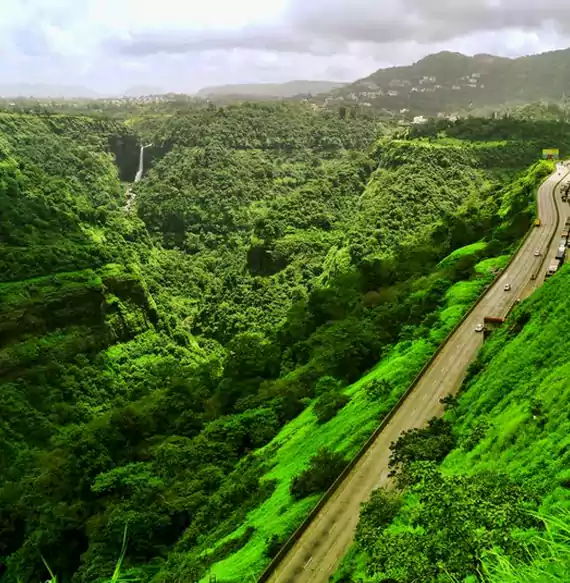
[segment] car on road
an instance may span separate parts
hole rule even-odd
[[[540,251],[539,249],[535,249],[534,254],[534,256],[538,256],[536,257],[540,256]]]
[[[504,291],[510,291],[511,289],[511,284],[507,283],[504,286]]]
[[[475,327],[475,331],[478,332],[482,332],[484,329],[484,325],[480,323]]]

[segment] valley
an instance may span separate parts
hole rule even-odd
[[[339,567],[336,577],[375,577],[382,572],[407,583],[419,574],[403,559],[390,563],[376,538],[361,535],[363,529],[391,528],[389,524],[359,521],[359,507],[393,470],[390,446],[405,431],[421,431],[434,415],[445,415],[433,431],[444,446],[432,456],[429,444],[417,450],[439,464],[448,452],[461,468],[461,452],[452,452],[448,423],[467,435],[470,391],[485,391],[479,380],[507,346],[513,326],[519,331],[543,309],[538,301],[561,287],[566,267],[533,295],[550,254],[549,241],[565,220],[554,162],[540,159],[542,147],[557,145],[563,158],[570,154],[569,124],[556,119],[478,118],[433,121],[405,130],[373,115],[346,115],[297,103],[248,103],[225,106],[187,102],[152,103],[138,107],[112,105],[107,112],[0,111],[0,392],[0,582],[44,582],[51,574],[60,582],[87,583],[110,581],[120,560],[120,579],[144,583],[235,582],[269,575],[275,581],[324,581]],[[519,562],[511,531],[536,527],[509,515],[502,524],[502,539],[476,539],[457,560],[443,555],[436,564],[461,576],[476,572],[469,565],[492,548]],[[283,546],[412,386],[413,390],[294,547]],[[406,523],[398,511],[412,506],[427,482],[407,477],[391,519]],[[506,316],[519,296],[525,299],[486,343],[474,327],[487,315]],[[533,509],[554,494],[545,487],[528,498]],[[457,405],[444,407],[439,399],[455,392],[466,374]],[[428,560],[423,581],[437,581],[440,574]],[[436,481],[437,467],[422,467]]]

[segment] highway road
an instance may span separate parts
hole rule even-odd
[[[475,332],[475,328],[487,316],[505,317],[517,299],[526,295],[542,283],[549,263],[555,254],[560,234],[569,209],[561,200],[557,184],[568,172],[568,168],[560,164],[559,169],[544,182],[537,193],[538,211],[542,224],[531,232],[512,262],[487,292],[485,296],[456,331],[425,373],[410,395],[369,449],[269,578],[269,583],[326,583],[335,570],[351,544],[358,521],[361,503],[367,500],[373,490],[389,484],[388,472],[389,446],[403,431],[424,426],[430,418],[443,414],[440,398],[457,392],[466,373],[468,366],[474,359],[483,342],[483,334]],[[511,291],[503,291],[506,282],[512,286]],[[534,256],[535,248],[542,252],[539,257]],[[553,243],[549,248],[549,242],[554,233]]]

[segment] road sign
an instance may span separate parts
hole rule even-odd
[[[543,149],[542,151],[542,155],[543,159],[551,159],[549,160],[555,159],[559,159],[559,149],[553,148],[549,149]]]

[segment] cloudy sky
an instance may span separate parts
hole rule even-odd
[[[443,50],[455,50],[469,54],[487,52],[508,56],[515,56],[570,46],[570,2],[565,0],[89,0],[1,0],[0,23],[0,83],[46,83],[84,86],[101,93],[120,93],[132,86],[153,86],[167,91],[192,92],[206,85],[257,82],[279,82],[295,79],[323,79],[350,81],[369,74],[380,67],[410,63],[432,52]]]

